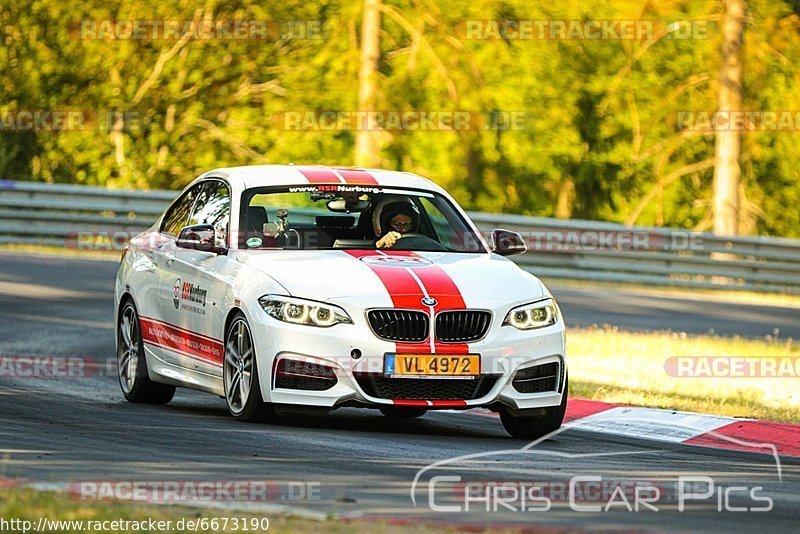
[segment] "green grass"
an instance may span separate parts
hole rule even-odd
[[[567,351],[569,363],[571,394],[576,397],[642,406],[691,411],[711,414],[792,422],[800,423],[800,381],[797,377],[777,378],[690,378],[670,376],[664,368],[666,359],[673,356],[800,357],[800,344],[791,339],[749,339],[708,335],[697,336],[671,332],[636,333],[607,328],[569,329],[567,335]]]

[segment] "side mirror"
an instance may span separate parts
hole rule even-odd
[[[527,251],[527,246],[523,238],[519,233],[507,230],[497,229],[492,231],[492,251],[499,255],[508,256],[522,254]]]
[[[175,245],[180,248],[220,254],[225,253],[225,248],[216,245],[216,233],[213,225],[202,224],[184,227],[180,232]]]

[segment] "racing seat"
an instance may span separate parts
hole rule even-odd
[[[373,223],[372,225],[373,215],[373,210],[360,212],[356,229],[357,233],[357,237],[363,239],[376,240],[377,238],[374,234]]]
[[[353,227],[356,220],[354,216],[316,216],[315,219],[317,231],[316,234],[317,246],[320,248],[330,248],[334,246],[334,242],[338,239],[349,237],[353,235],[355,231]]]
[[[261,237],[263,234],[263,225],[269,222],[268,219],[268,215],[266,209],[262,206],[248,206],[247,215],[247,233],[248,237],[254,236]]]

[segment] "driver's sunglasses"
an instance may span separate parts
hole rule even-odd
[[[397,230],[411,230],[413,227],[413,223],[405,223],[398,221],[394,221],[390,223],[392,227],[393,228]]]

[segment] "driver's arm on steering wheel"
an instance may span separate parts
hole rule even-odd
[[[376,248],[392,248],[395,244],[403,235],[396,231],[390,231],[376,242]]]

